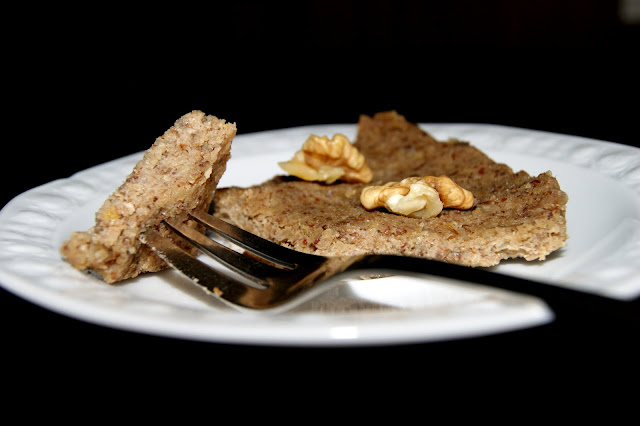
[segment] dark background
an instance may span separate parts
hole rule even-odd
[[[420,1],[374,1],[234,2],[229,5],[185,3],[147,8],[109,4],[44,5],[6,17],[21,23],[7,44],[5,70],[10,73],[4,85],[10,139],[6,141],[1,206],[25,190],[121,156],[147,149],[178,117],[196,108],[238,124],[239,133],[319,123],[355,123],[359,116],[393,108],[414,122],[466,122],[491,123],[577,135],[637,146],[639,22],[625,17],[618,2],[601,0],[475,1],[425,2]],[[622,361],[608,364],[624,371],[627,361],[636,355],[627,334],[638,330],[593,319],[581,324],[561,324],[482,338],[420,345],[348,349],[257,348],[166,339],[95,326],[46,311],[3,291],[1,297],[6,360],[28,360],[37,373],[64,374],[79,371],[76,362],[89,361],[89,371],[103,383],[115,380],[111,373],[125,366],[153,377],[159,361],[167,374],[198,376],[208,371],[198,360],[249,363],[257,357],[278,370],[288,364],[304,371],[312,358],[327,375],[346,365],[350,375],[368,376],[371,367],[362,363],[365,358],[377,363],[378,373],[423,376],[433,372],[434,363],[470,357],[492,367],[515,360],[526,360],[531,378],[548,367],[544,359],[574,360],[565,367],[579,377],[578,360],[597,365],[593,353],[604,351]],[[456,365],[467,373],[476,372],[477,363]],[[9,167],[14,160],[20,168]]]
[[[42,21],[27,21],[20,34],[26,43],[7,47],[19,57],[4,66],[16,76],[6,80],[7,99],[11,99],[18,135],[17,149],[38,149],[30,158],[31,172],[22,175],[2,201],[31,187],[122,155],[145,149],[180,116],[196,108],[236,123],[240,133],[318,123],[355,123],[359,115],[394,109],[416,122],[465,122],[494,123],[584,136],[638,146],[634,127],[637,114],[639,25],[624,23],[618,1],[602,0],[477,1],[459,0],[440,2],[400,1],[368,1],[234,2],[229,5],[172,4],[150,8],[80,7],[41,6]],[[31,40],[24,36],[35,31],[38,37]],[[14,101],[9,89],[19,96]]]

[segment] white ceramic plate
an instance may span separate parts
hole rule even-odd
[[[276,316],[239,313],[205,294],[173,270],[150,274],[116,285],[108,285],[74,269],[61,260],[58,249],[72,231],[88,229],[93,223],[93,215],[106,197],[122,182],[143,153],[138,153],[90,169],[31,190],[13,199],[0,213],[0,281],[7,290],[35,303],[62,314],[101,325],[165,336],[216,342],[279,345],[348,345],[423,342],[482,335],[544,324],[554,316],[539,299],[489,288],[413,274],[367,280],[349,276],[341,278],[344,283],[292,312]],[[500,272],[570,286],[623,299],[635,298],[640,292],[640,150],[617,144],[556,134],[490,125],[466,124],[422,124],[423,128],[442,140],[452,137],[468,140],[496,160],[534,175],[551,169],[570,198],[567,212],[569,245],[542,262],[507,261],[494,268]],[[329,135],[340,132],[354,140],[356,125],[318,125],[240,135],[233,142],[232,157],[219,186],[244,186],[259,183],[281,172],[276,163],[290,158],[310,133]]]

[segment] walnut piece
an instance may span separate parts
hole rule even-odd
[[[474,203],[474,198],[471,192],[459,186],[449,178],[445,176],[436,177],[432,176],[421,177],[410,177],[398,182],[390,182],[381,186],[373,186],[365,187],[361,193],[361,204],[368,210],[383,207],[394,213],[411,217],[422,218],[435,217],[445,208],[470,209]]]
[[[279,163],[280,167],[289,174],[307,181],[318,181],[325,182],[330,184],[338,180],[355,183],[355,182],[368,183],[372,178],[372,172],[362,155],[350,142],[347,137],[341,134],[335,134],[331,140],[325,136],[311,135],[305,142],[301,150],[297,151],[291,160]]]
[[[441,176],[437,177],[431,176],[427,176],[420,179],[425,183],[435,189],[438,193],[442,201],[445,208],[454,208],[463,210],[467,210],[472,208],[474,204],[474,197],[472,193],[456,184],[453,180],[446,176]]]

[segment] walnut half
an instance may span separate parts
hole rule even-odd
[[[361,203],[367,210],[383,207],[394,213],[411,217],[422,218],[435,217],[445,208],[470,209],[474,203],[474,198],[471,192],[459,186],[449,178],[445,176],[436,177],[432,176],[421,177],[410,177],[398,182],[390,182],[381,186],[373,186],[365,187],[361,193]]]
[[[372,172],[361,153],[351,144],[347,137],[341,134],[335,134],[331,140],[325,136],[311,135],[305,142],[301,150],[297,151],[291,160],[279,163],[280,167],[291,175],[295,176],[308,181],[322,181],[330,184],[336,181],[369,183],[372,178]]]

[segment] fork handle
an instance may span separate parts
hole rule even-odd
[[[447,278],[451,278],[529,295],[542,299],[556,315],[556,320],[600,317],[626,322],[630,324],[640,325],[638,298],[629,301],[616,299],[593,293],[589,293],[558,285],[535,281],[494,272],[481,268],[469,267],[423,258],[388,255],[375,255],[364,257],[353,264],[349,269],[364,268],[387,269],[409,271]]]

